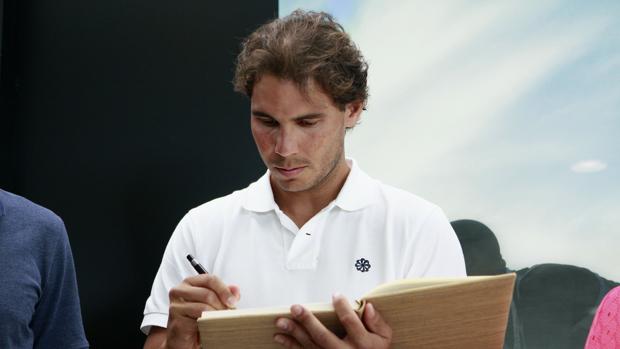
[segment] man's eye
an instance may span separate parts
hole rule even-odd
[[[299,122],[300,127],[301,126],[308,127],[313,126],[317,124],[317,121],[301,120]]]
[[[276,121],[272,119],[259,119],[262,124],[266,126],[273,127],[278,125],[277,121]]]

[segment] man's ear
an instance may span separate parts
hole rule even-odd
[[[345,105],[345,121],[344,119],[345,128],[349,129],[354,127],[358,122],[364,107],[364,101],[353,101]]]

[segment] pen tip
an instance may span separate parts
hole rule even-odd
[[[188,254],[186,257],[190,262],[193,261],[194,258],[193,257],[191,254]]]

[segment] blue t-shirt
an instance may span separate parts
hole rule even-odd
[[[61,219],[52,212],[23,198],[0,189],[0,348],[88,348],[88,343],[85,337],[82,321],[73,259],[65,228]]]

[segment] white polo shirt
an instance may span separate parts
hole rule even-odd
[[[237,308],[272,306],[287,306],[296,303],[330,302],[332,293],[339,292],[353,301],[381,283],[402,278],[466,276],[465,263],[459,242],[445,215],[439,207],[405,191],[384,184],[369,177],[352,160],[351,170],[337,198],[300,228],[280,210],[274,200],[268,172],[247,188],[211,201],[189,211],[177,226],[167,246],[150,295],[146,303],[141,330],[147,334],[151,326],[167,327],[169,301],[168,292],[185,278],[197,274],[185,257],[190,253],[211,273],[218,276],[226,283],[239,285],[241,297]]]

